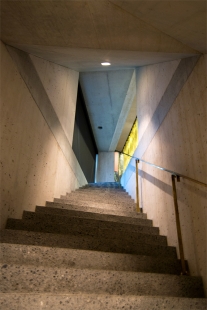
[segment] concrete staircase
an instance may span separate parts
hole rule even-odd
[[[201,277],[180,276],[181,268],[176,253],[176,249],[167,245],[166,237],[159,235],[159,229],[152,226],[152,222],[146,218],[146,214],[136,214],[133,200],[128,195],[117,183],[97,183],[88,185],[72,193],[61,197],[53,202],[47,202],[45,207],[37,206],[35,212],[24,211],[22,219],[8,219],[6,229],[1,232],[1,280],[0,309],[31,309],[61,309],[74,310],[78,309],[93,310],[116,309],[120,310],[137,309],[183,309],[206,309],[207,303],[204,294]]]

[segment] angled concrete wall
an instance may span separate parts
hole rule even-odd
[[[198,59],[194,57],[178,62],[174,62],[144,67],[138,73],[137,88],[138,100],[137,104],[140,139],[135,155],[147,161],[198,180],[207,184],[207,145],[206,141],[207,133],[207,105],[207,79],[206,74],[207,54]],[[207,215],[206,211],[207,195],[206,188],[181,178],[181,182],[177,184],[179,208],[184,247],[185,257],[188,261],[191,274],[202,276],[207,294]],[[178,249],[171,181],[171,175],[148,165],[139,163],[139,185],[141,206],[155,226],[159,226],[161,234],[168,236],[168,245],[175,245]],[[135,198],[135,171],[134,160],[132,160],[122,179],[122,183],[130,194]],[[148,79],[156,76],[162,67],[163,73],[163,79],[157,79],[156,83],[145,83]],[[143,93],[139,85],[145,86]],[[138,98],[141,91],[141,100]]]
[[[79,73],[75,71],[50,62],[40,58],[30,55],[30,57],[34,65],[42,83],[47,94],[56,113],[71,146],[72,144],[74,125],[75,113],[76,109],[77,87]]]
[[[78,73],[73,71],[33,57],[14,49],[7,49],[1,42],[1,148],[1,228],[4,228],[7,217],[21,218],[23,210],[34,210],[36,205],[44,205],[46,200],[50,200],[87,183],[80,167],[71,148],[78,80]]]

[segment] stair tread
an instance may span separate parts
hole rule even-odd
[[[141,213],[138,217],[129,216],[125,215],[109,214],[96,213],[88,211],[73,210],[61,208],[51,207],[36,206],[35,212],[38,213],[48,213],[64,215],[74,217],[85,217],[93,219],[93,218],[107,221],[128,222],[133,224],[134,222],[136,225],[137,219],[147,219],[145,214]]]
[[[107,223],[105,224],[109,226],[112,225],[116,225],[116,227],[120,226],[131,228],[129,227],[135,228],[133,227],[143,226],[150,227],[158,229],[158,227],[153,227],[152,225],[152,221],[148,219],[134,219],[133,221],[129,222],[119,221],[125,219],[132,220],[131,218],[123,217],[122,218],[114,216],[112,217],[102,216],[99,218],[84,217],[79,216],[79,217],[68,214],[65,211],[65,214],[58,214],[58,212],[55,214],[51,212],[44,213],[40,213],[29,211],[24,211],[23,214],[23,218],[26,218],[26,216],[33,218],[41,218],[45,217],[50,218],[57,219],[65,221],[72,221],[86,223],[101,223],[99,224]],[[85,215],[83,212],[81,214]]]
[[[36,212],[24,211],[22,219],[8,219],[6,229],[0,232],[1,240],[0,249],[2,253],[0,258],[2,279],[0,283],[1,291],[5,294],[0,294],[0,305],[11,305],[14,299],[21,309],[38,309],[47,303],[47,309],[59,309],[60,303],[62,309],[82,309],[83,307],[87,310],[122,309],[180,309],[204,309],[206,302],[204,298],[204,290],[201,277],[189,276],[180,276],[181,265],[176,253],[176,247],[168,246],[166,236],[159,235],[159,227],[152,227],[152,221],[146,218],[146,214],[136,213],[136,205],[133,200],[118,183],[114,182],[96,183],[89,184],[73,192],[54,199],[54,202],[46,202],[46,207],[36,206]]]
[[[10,292],[14,291],[18,288],[22,292],[66,292],[105,293],[123,295],[127,294],[136,295],[176,296],[185,297],[204,297],[204,292],[202,286],[202,281],[200,277],[171,275],[169,274],[163,274],[147,273],[127,271],[119,271],[88,269],[65,268],[59,267],[31,266],[15,264],[6,264],[1,266],[1,273],[2,279],[0,283],[1,292]]]
[[[122,244],[118,241],[114,239],[99,238],[88,236],[76,236],[69,234],[58,234],[43,232],[36,232],[23,230],[19,230],[5,229],[0,232],[1,236],[1,242],[7,243],[35,245],[51,246],[55,246],[61,248],[76,248],[88,250],[94,250],[106,252],[124,253],[133,254],[137,254],[155,256],[162,256],[169,257],[171,256],[176,258],[176,254],[175,247],[158,245],[146,244],[137,244],[135,247],[135,244],[123,240]]]
[[[151,230],[152,229],[148,230],[141,225],[141,228],[137,227],[135,231],[127,226],[127,229],[120,229],[120,227],[114,227],[113,221],[110,226],[106,227],[100,225],[101,222],[93,223],[81,221],[72,221],[78,218],[66,218],[63,216],[57,218],[54,216],[49,217],[47,214],[26,213],[27,218],[24,217],[23,220],[17,219],[9,219],[7,223],[6,229],[26,230],[53,233],[66,234],[82,236],[95,236],[96,238],[100,238],[113,239],[121,242],[124,240],[132,243],[139,244],[141,243],[167,246],[167,240],[166,236],[162,236],[158,234],[150,234]]]
[[[56,310],[61,308],[61,310],[78,310],[82,309],[89,310],[95,309],[96,310],[109,310],[113,309],[120,310],[128,310],[132,309],[147,310],[145,309],[160,310],[172,309],[181,310],[187,310],[191,309],[196,310],[206,310],[207,300],[202,298],[192,298],[153,296],[138,296],[124,295],[126,296],[103,294],[61,294],[39,293],[41,294],[33,293],[5,293],[0,295],[0,304],[7,309],[12,309],[17,306],[22,310],[35,310],[45,307],[44,309]]]
[[[138,213],[134,210],[120,209],[119,210],[115,209],[108,209],[92,207],[88,206],[84,206],[79,204],[75,205],[71,203],[63,204],[65,203],[55,202],[51,202],[47,201],[46,203],[46,207],[47,206],[64,209],[67,210],[78,210],[86,212],[91,212],[101,214],[107,214],[128,216],[129,215],[130,217],[139,218],[142,213]]]
[[[114,200],[118,202],[125,202],[125,201],[130,203],[133,202],[134,204],[134,200],[128,195],[124,193],[124,194],[122,193],[121,195],[116,193],[112,194],[104,193],[103,195],[101,192],[97,193],[85,192],[81,191],[77,192],[73,192],[65,195],[61,195],[60,198],[62,199],[79,198],[77,199],[83,198],[81,199],[87,198],[87,200],[96,199],[99,201],[101,199],[105,199],[105,200],[114,202]]]
[[[133,202],[129,202],[125,203],[106,201],[103,202],[101,199],[96,201],[95,201],[92,199],[87,199],[87,200],[83,198],[82,199],[70,198],[65,199],[55,198],[54,201],[55,202],[67,204],[71,203],[86,206],[92,206],[105,208],[110,209],[121,209],[125,210],[125,209],[130,211],[134,210],[135,212],[136,204]]]
[[[132,198],[127,192],[123,191],[115,191],[117,190],[111,191],[107,191],[102,189],[98,190],[82,189],[77,189],[77,190],[65,193],[67,194],[65,195],[78,194],[86,194],[86,193],[90,195],[91,194],[95,195],[97,193],[102,196],[110,196],[110,195],[118,197],[127,197],[132,199]]]
[[[18,244],[0,243],[1,254],[0,261],[3,263],[18,263],[34,265],[55,266],[57,267],[62,266],[82,268],[102,269],[113,270],[137,271],[148,272],[154,272],[176,274],[180,274],[181,270],[179,259],[166,258],[140,255],[104,252],[86,250],[59,248]]]

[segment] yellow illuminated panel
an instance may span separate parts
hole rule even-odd
[[[138,145],[138,125],[137,118],[134,123],[130,133],[128,137],[122,152],[131,155],[132,157]],[[124,174],[123,173],[126,169],[130,160],[131,160],[131,157],[121,154],[120,159],[120,174]]]

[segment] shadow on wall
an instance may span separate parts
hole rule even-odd
[[[185,200],[182,195],[182,191],[185,189],[203,198],[207,198],[207,193],[201,188],[200,188],[197,186],[189,184],[181,178],[181,182],[180,183],[176,183],[178,198],[179,201],[183,203],[185,203]],[[151,183],[155,186],[169,195],[172,196],[172,185],[170,185],[153,176],[142,170],[139,170],[139,175],[140,177],[145,179]],[[182,184],[182,189],[179,188],[179,185]],[[170,174],[169,175],[169,181],[171,181]],[[136,169],[133,166],[134,170]]]

